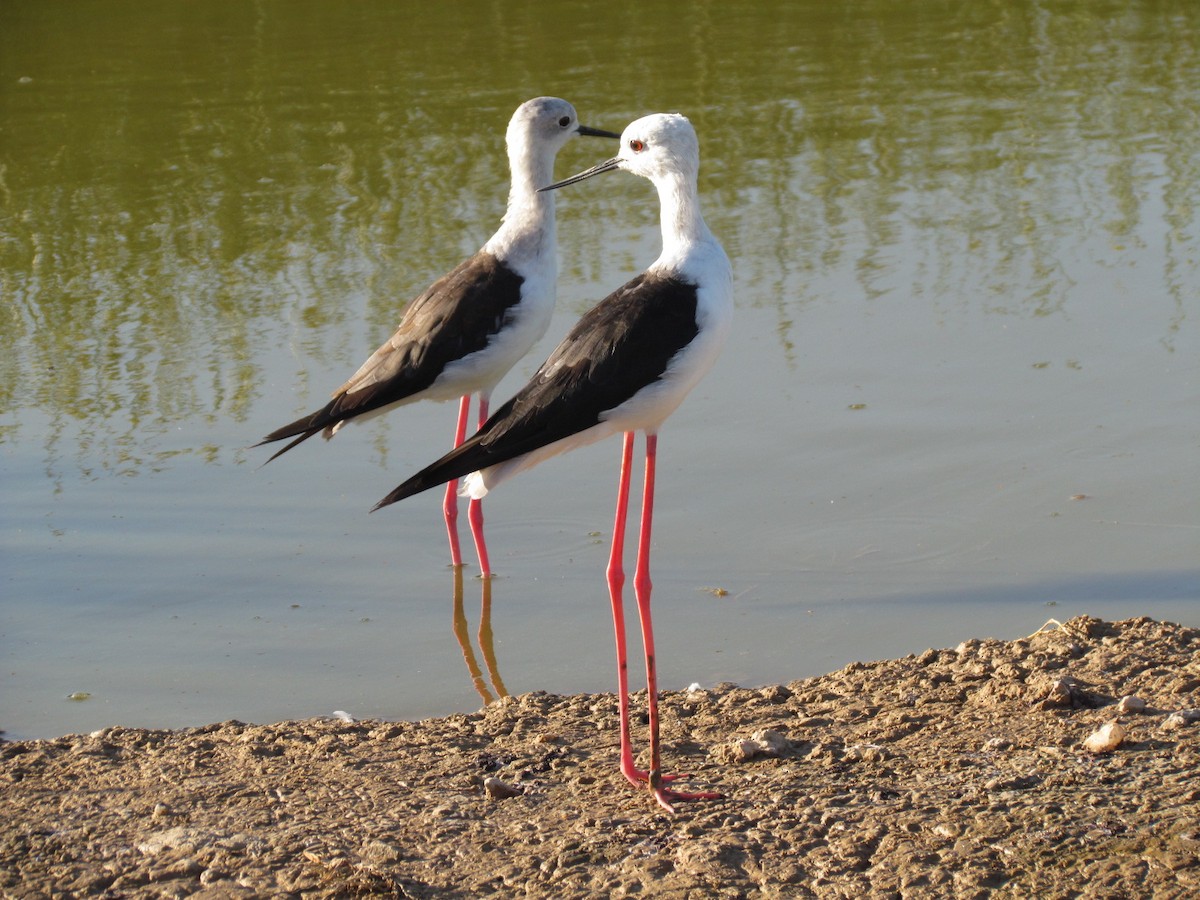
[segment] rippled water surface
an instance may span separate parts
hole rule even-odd
[[[497,224],[508,187],[502,130],[519,102],[544,93],[571,99],[586,123],[616,130],[647,111],[684,111],[701,135],[703,209],[734,260],[738,311],[723,359],[662,431],[653,569],[662,684],[775,682],[979,636],[1019,637],[1051,617],[1152,615],[1200,626],[1200,4],[1159,0],[974,3],[632,3],[588,3],[5,4],[0,10],[0,723],[10,736],[49,736],[114,724],[178,726],[231,718],[265,721],[332,713],[407,718],[472,709],[494,692],[612,690],[611,626],[603,576],[620,445],[614,440],[544,464],[487,499],[493,566],[490,653],[476,641],[484,586],[468,572],[460,594],[465,657],[453,629],[455,585],[433,492],[368,517],[374,501],[449,446],[453,406],[421,404],[300,448],[266,468],[247,444],[322,402],[391,330],[407,300],[483,242]],[[614,174],[559,193],[560,309],[545,341],[496,391],[513,392],[584,309],[649,263],[658,251],[656,200],[648,183]],[[563,177],[609,156],[610,146],[580,139],[559,154]]]

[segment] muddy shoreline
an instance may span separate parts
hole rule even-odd
[[[175,731],[115,728],[53,740],[0,742],[0,887],[6,897],[557,897],[845,897],[888,896],[1191,897],[1200,891],[1200,630],[1142,618],[1113,623],[1080,617],[1018,641],[976,640],[895,660],[853,664],[824,676],[750,690],[731,685],[662,695],[663,735],[668,765],[694,774],[692,784],[725,799],[684,805],[671,817],[625,783],[616,770],[616,701],[613,695],[558,696],[533,692],[469,714],[414,722],[310,720],[256,726],[235,722]],[[1087,744],[1089,737],[1115,721],[1118,744]],[[635,741],[644,740],[644,723],[635,723]]]

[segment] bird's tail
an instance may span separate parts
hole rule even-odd
[[[335,426],[339,420],[330,415],[332,403],[324,408],[301,418],[270,433],[257,443],[252,445],[250,449],[290,438],[295,438],[270,456],[264,465],[270,462],[321,431]]]
[[[417,473],[397,487],[374,506],[372,512],[422,492],[488,467],[503,460],[493,458],[487,447],[481,443],[481,432],[476,435]]]
[[[466,467],[446,462],[443,458],[419,472],[394,489],[370,509],[373,512],[382,508],[476,471],[476,467]]]

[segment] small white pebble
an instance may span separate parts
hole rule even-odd
[[[1083,742],[1084,749],[1089,752],[1098,754],[1110,752],[1118,748],[1126,736],[1126,730],[1119,722],[1113,721],[1102,726],[1086,738]]]
[[[887,751],[880,745],[868,743],[860,743],[847,748],[844,758],[847,761],[863,761],[880,762],[888,758]]]
[[[754,732],[751,736],[751,740],[759,746],[761,755],[779,756],[788,748],[789,742],[787,738],[779,732],[771,729],[766,729]]]
[[[1045,698],[1044,702],[1048,705],[1059,707],[1066,707],[1072,705],[1073,691],[1073,683],[1066,679],[1058,679],[1051,686]]]
[[[1144,711],[1146,707],[1145,701],[1134,695],[1126,695],[1121,698],[1118,704],[1118,710],[1121,714],[1140,713]]]
[[[1200,709],[1188,709],[1174,712],[1166,718],[1161,726],[1166,729],[1176,729],[1184,727],[1200,720]]]
[[[735,742],[734,747],[736,753],[741,761],[747,761],[752,759],[759,755],[760,751],[759,745],[756,741],[749,739],[743,739]]]
[[[522,788],[507,783],[493,776],[484,779],[483,786],[489,798],[493,800],[501,800],[522,795],[524,792]]]
[[[732,739],[726,746],[727,761],[739,763],[763,757],[778,758],[792,748],[791,742],[780,732],[770,729],[763,729],[754,732],[749,738]]]

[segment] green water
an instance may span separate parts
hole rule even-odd
[[[668,426],[664,448],[679,476],[664,505],[655,583],[681,582],[690,613],[675,612],[690,667],[675,680],[787,680],[817,643],[826,661],[920,649],[943,638],[895,609],[866,648],[837,611],[803,629],[780,628],[790,609],[978,591],[959,618],[940,617],[951,643],[983,627],[1020,634],[1049,593],[1113,603],[1112,611],[1196,617],[1200,414],[1196,208],[1200,197],[1200,5],[1190,1],[616,3],[12,2],[0,5],[0,458],[4,483],[6,689],[0,726],[47,732],[87,726],[87,704],[57,704],[74,689],[104,697],[107,672],[123,671],[98,719],[174,720],[179,689],[202,696],[178,715],[205,720],[234,714],[204,659],[219,645],[237,667],[271,672],[329,641],[329,660],[283,678],[245,717],[299,714],[336,666],[353,680],[385,680],[384,695],[361,693],[360,707],[385,716],[469,706],[452,688],[415,707],[437,681],[469,689],[452,651],[391,685],[393,624],[346,640],[379,642],[375,675],[349,664],[335,633],[376,601],[416,634],[412,657],[445,637],[441,530],[432,507],[367,519],[361,512],[449,441],[449,407],[407,410],[256,474],[247,443],[319,403],[389,332],[406,300],[487,239],[507,194],[503,126],[521,100],[547,93],[570,99],[586,124],[617,130],[647,111],[683,111],[701,135],[704,212],[735,263],[739,319],[726,359]],[[496,583],[513,689],[609,689],[603,593],[585,601],[600,630],[576,646],[571,623],[544,623],[557,594],[603,587],[590,533],[608,529],[615,448],[526,481],[490,515],[512,580]],[[656,255],[657,206],[646,184],[616,176],[560,196],[560,313],[548,339]],[[327,610],[311,632],[284,625],[247,650],[236,622],[265,614],[256,603]],[[136,661],[149,642],[189,671],[185,688],[150,686]],[[526,640],[590,653],[587,666],[525,669]],[[577,140],[560,155],[561,176],[600,161],[609,149]],[[174,634],[165,606],[184,619],[216,617],[216,634]],[[698,589],[726,580],[739,603],[722,606]],[[497,393],[513,389],[553,344],[547,343]],[[581,511],[561,512],[551,502],[568,490]]]

